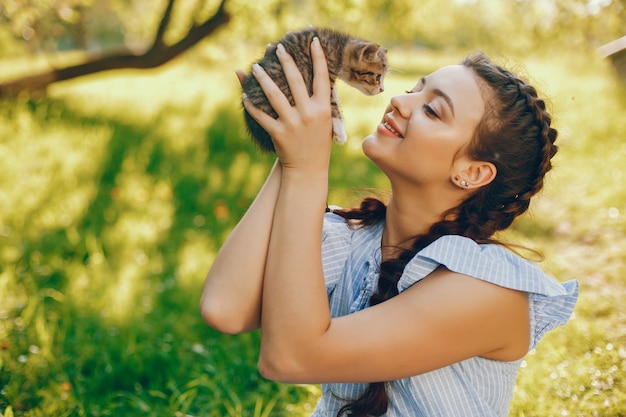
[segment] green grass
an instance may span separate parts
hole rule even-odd
[[[197,310],[202,281],[219,246],[254,197],[273,161],[259,153],[245,136],[238,107],[237,81],[230,68],[220,69],[187,58],[152,72],[119,71],[53,86],[47,99],[0,101],[0,278],[0,413],[7,416],[306,416],[319,396],[319,387],[281,385],[264,380],[257,372],[258,332],[239,336],[222,335],[204,325]],[[573,319],[565,327],[551,333],[527,357],[519,374],[511,416],[626,416],[626,309],[623,302],[626,283],[626,209],[624,96],[604,63],[592,57],[574,58],[567,56],[522,60],[553,101],[561,149],[547,187],[529,215],[517,222],[509,238],[545,253],[544,269],[561,280],[580,279],[582,293]],[[461,55],[412,54],[395,63],[384,96],[367,98],[340,84],[340,89],[350,142],[334,149],[330,201],[342,205],[354,205],[369,188],[386,188],[386,181],[360,153],[359,139],[369,132],[391,95],[407,89],[420,76],[444,62],[456,62]]]

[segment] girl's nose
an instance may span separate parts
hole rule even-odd
[[[411,113],[412,106],[411,103],[414,99],[413,95],[405,94],[406,95],[395,96],[391,98],[390,105],[401,117],[408,119]]]

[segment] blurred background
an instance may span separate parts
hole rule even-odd
[[[0,414],[4,416],[308,416],[320,393],[318,385],[287,386],[264,380],[257,372],[258,332],[227,337],[204,325],[197,309],[202,283],[217,250],[256,194],[273,162],[271,157],[259,153],[243,129],[235,69],[245,69],[264,52],[264,45],[308,24],[330,27],[376,41],[388,48],[391,68],[384,95],[369,98],[338,82],[349,142],[333,150],[330,203],[349,207],[374,190],[385,190],[388,184],[361,152],[360,140],[374,129],[390,97],[411,88],[421,76],[479,49],[530,80],[551,103],[560,149],[545,189],[505,238],[544,253],[543,269],[560,280],[579,279],[582,293],[572,321],[547,337],[522,363],[510,416],[626,416],[626,175],[625,0],[347,0],[335,3],[300,0],[197,0],[3,0],[0,4]]]

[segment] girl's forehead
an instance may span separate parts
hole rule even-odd
[[[461,65],[451,65],[440,68],[422,79],[426,87],[436,89],[441,91],[450,97],[455,107],[468,111],[472,115],[477,109],[482,117],[484,106],[484,101],[481,87],[474,72],[471,69]]]
[[[472,71],[468,68],[464,66],[460,65],[448,65],[440,68],[428,75],[426,78],[431,79],[435,79],[444,81],[447,79],[451,81],[454,80],[458,81],[459,80],[473,81],[475,83],[474,75]]]

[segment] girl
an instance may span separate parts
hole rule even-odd
[[[262,328],[259,370],[265,378],[292,383],[322,383],[323,395],[312,416],[507,416],[520,361],[545,332],[565,323],[573,311],[579,286],[575,281],[561,284],[545,275],[537,266],[506,249],[493,236],[527,210],[531,198],[542,188],[544,176],[550,169],[557,133],[536,90],[483,55],[469,56],[460,65],[446,66],[423,78],[408,93],[392,98],[376,130],[362,142],[363,151],[389,179],[392,194],[387,204],[367,198],[357,210],[326,210],[332,132],[329,81],[324,55],[317,39],[311,45],[315,74],[313,92],[310,96],[291,57],[279,45],[277,52],[296,103],[292,106],[259,65],[252,70],[279,116],[276,120],[244,101],[247,111],[270,133],[279,157],[262,190],[220,251],[206,279],[200,306],[206,323],[223,332],[236,333]]]

